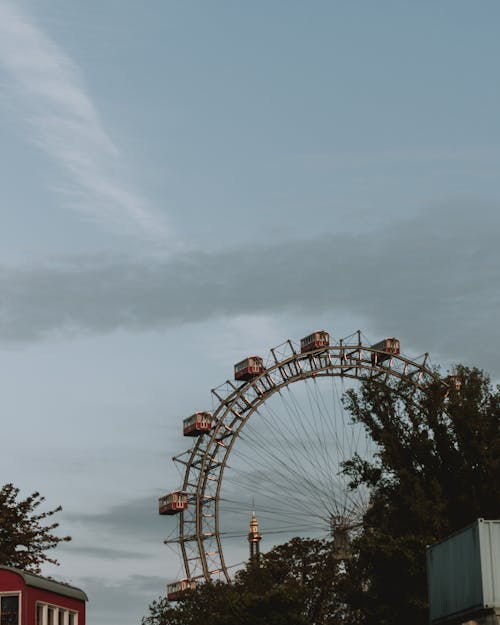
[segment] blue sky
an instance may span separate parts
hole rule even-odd
[[[55,573],[87,588],[91,596],[90,622],[117,625],[136,623],[149,602],[178,571],[178,563],[161,541],[171,528],[155,516],[155,498],[179,481],[169,457],[184,448],[179,429],[182,418],[209,402],[210,389],[228,378],[234,361],[324,326],[340,338],[361,327],[369,337],[399,336],[406,354],[430,352],[435,363],[463,361],[486,368],[498,380],[499,189],[498,3],[451,1],[214,2],[0,0],[0,211],[0,322],[3,436],[11,442],[0,458],[3,480],[46,494],[49,505],[63,504],[62,530],[75,538],[60,554],[62,567]]]

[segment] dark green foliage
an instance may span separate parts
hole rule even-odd
[[[58,564],[57,560],[48,556],[46,552],[56,547],[59,543],[71,540],[70,536],[62,537],[54,536],[53,531],[60,525],[56,522],[44,526],[44,521],[59,511],[61,507],[45,512],[37,512],[38,507],[45,499],[37,492],[33,493],[24,500],[16,501],[20,490],[11,484],[5,484],[0,491],[0,564],[7,566],[17,567],[35,573],[39,573],[41,564],[45,562]]]
[[[358,393],[350,392],[347,403],[355,420],[363,423],[380,448],[376,462],[368,463],[356,458],[347,463],[346,470],[352,477],[353,486],[363,483],[371,489],[371,504],[364,518],[363,533],[354,545],[358,552],[347,598],[351,605],[364,611],[366,625],[414,625],[427,623],[425,560],[425,547],[472,522],[477,518],[500,518],[500,441],[499,436],[500,390],[491,388],[488,377],[481,371],[460,366],[455,369],[462,386],[459,390],[452,388],[447,396],[440,384],[433,383],[416,392],[411,385],[389,385],[375,381],[366,382]]]
[[[214,583],[201,585],[197,590],[190,593],[178,604],[169,605],[165,598],[153,603],[148,617],[143,620],[143,625],[249,625],[330,625],[342,623],[341,617],[345,612],[345,607],[336,595],[335,586],[340,575],[338,562],[334,559],[332,542],[297,538],[285,544],[277,547],[262,557],[261,566],[251,566],[239,572],[232,584]]]

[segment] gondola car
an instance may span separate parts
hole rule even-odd
[[[159,515],[173,515],[178,513],[182,510],[186,510],[188,507],[188,502],[187,493],[181,490],[177,490],[159,498]]]
[[[400,342],[398,338],[392,337],[390,338],[386,338],[371,346],[373,350],[379,350],[371,352],[371,361],[372,365],[380,364],[385,361],[390,359],[394,355],[400,354]]]
[[[183,420],[183,435],[191,437],[199,436],[209,431],[212,427],[212,413],[208,412],[197,412]]]
[[[234,367],[234,378],[238,381],[249,381],[258,376],[264,371],[263,360],[260,356],[251,356],[237,363]]]
[[[81,589],[16,568],[0,565],[0,625],[85,625],[87,595]]]
[[[168,584],[166,588],[167,598],[170,601],[177,601],[181,599],[186,593],[192,590],[196,589],[197,582],[194,580],[190,580],[185,578],[170,584]]]
[[[300,344],[301,349],[301,353],[304,353],[322,348],[328,347],[330,343],[329,333],[323,330],[317,331],[301,339]]]

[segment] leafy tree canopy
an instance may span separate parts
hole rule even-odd
[[[70,536],[60,537],[56,536],[53,532],[58,526],[57,522],[47,524],[43,523],[61,509],[61,506],[49,511],[38,511],[39,506],[46,500],[36,491],[24,499],[18,500],[19,490],[10,483],[4,485],[0,490],[0,564],[7,566],[17,567],[35,573],[40,573],[42,564],[46,562],[54,564],[58,564],[57,560],[47,555],[47,551],[54,549],[59,543],[71,540]]]
[[[427,622],[425,556],[426,546],[473,522],[477,517],[500,518],[500,390],[492,388],[487,375],[477,369],[458,366],[448,394],[441,384],[433,382],[418,390],[409,384],[371,380],[363,384],[359,392],[350,392],[346,403],[355,420],[363,424],[378,447],[378,454],[372,462],[356,457],[346,464],[346,470],[351,476],[353,489],[363,483],[371,492],[370,506],[364,517],[363,532],[355,543],[357,554],[347,600],[364,613],[367,625],[395,625],[403,622],[409,625]]]
[[[238,573],[232,585],[220,582],[201,584],[196,590],[189,593],[178,603],[170,604],[164,597],[150,605],[150,614],[142,620],[143,625],[238,625],[339,625],[346,609],[336,592],[336,586],[342,567],[335,558],[332,541],[295,538],[263,555],[259,567],[250,565]]]

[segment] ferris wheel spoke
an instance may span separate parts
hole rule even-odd
[[[323,470],[320,476],[324,483],[330,490],[331,503],[334,505],[336,514],[340,514],[345,505],[344,496],[340,494],[344,492],[343,476],[340,471],[339,463],[334,467],[330,459],[332,454],[328,452],[328,448],[325,444],[325,438],[318,434],[317,436],[320,440],[320,448],[324,450],[322,458],[324,462],[323,468],[328,467],[328,471]],[[315,416],[317,422],[320,418],[325,422],[329,423],[331,419],[330,415],[326,416],[324,414],[319,417],[316,413],[319,411],[309,396],[309,404],[311,409],[311,413]],[[295,405],[298,406],[298,402],[290,388],[290,395]]]
[[[253,509],[258,510],[259,515],[270,517],[278,517],[285,520],[289,519],[317,519],[318,522],[324,520],[324,517],[314,512],[298,509],[294,507],[284,508],[277,509],[274,504],[274,500],[269,500],[269,508],[260,501],[255,505],[249,506],[248,501],[240,500],[232,500],[222,499],[220,509],[227,510],[243,516],[248,517],[249,512]]]
[[[293,459],[292,466],[297,467],[299,464],[299,472],[302,471],[311,473],[310,469],[317,470],[316,461],[311,452],[305,447],[301,443],[300,439],[293,440],[289,432],[281,424],[275,412],[271,412],[267,406],[266,411],[270,412],[270,417],[266,416],[263,411],[259,408],[258,413],[267,425],[278,436],[278,443],[271,447],[267,442],[265,437],[260,436],[258,448],[268,455],[271,462],[275,461],[287,466],[290,465],[290,460]],[[259,437],[260,432],[252,428],[250,432],[252,437]]]
[[[267,443],[267,436],[261,436],[263,430],[247,425],[248,440],[254,443],[252,451],[247,460],[254,463],[257,455],[261,461],[266,454],[265,464],[271,462],[271,469],[287,482],[291,482],[292,476],[303,482],[302,493],[311,499],[311,494],[316,494],[316,502],[310,501],[313,507],[319,503],[329,511],[327,516],[342,514],[349,500],[343,495],[345,488],[338,466],[334,470],[329,459],[325,429],[321,429],[320,422],[332,419],[326,418],[320,405],[314,406],[313,397],[309,395],[307,408],[305,410],[289,388],[289,398],[280,397],[285,409],[285,421],[287,428],[283,427],[279,414],[268,404],[263,404],[270,416],[265,415],[261,407],[257,412],[266,424],[265,432],[273,432],[279,440],[279,446],[270,447]],[[303,426],[308,420],[305,414],[314,415],[315,427],[309,430]],[[272,468],[276,464],[280,464],[280,469]],[[301,491],[301,485],[293,484]],[[281,491],[282,483],[276,487]],[[290,458],[294,460],[290,467]],[[295,436],[293,441],[290,432]]]
[[[286,411],[280,416],[279,412],[273,409],[270,404],[265,404],[258,409],[261,416],[265,410],[269,415],[267,421],[276,429],[279,439],[278,451],[284,452],[288,449],[290,454],[293,454],[295,461],[302,462],[306,462],[310,467],[315,467],[317,460],[317,453],[314,453],[314,449],[310,448],[310,442],[302,433],[297,430],[296,420],[304,421],[304,415],[299,415],[295,410],[291,410],[281,395],[280,397]]]
[[[315,431],[312,427],[308,429],[305,424],[309,421],[306,416],[307,412],[314,414],[313,410],[307,411],[301,406],[294,394],[292,389],[287,387],[289,401],[283,397],[282,398],[285,407],[289,409],[291,415],[295,416],[295,420],[292,419],[296,436],[303,441],[304,448],[308,450],[308,456],[311,464],[318,473],[318,477],[321,482],[328,486],[331,476],[333,472],[328,471],[328,462],[326,458],[327,455],[324,448],[325,442],[317,433],[314,437],[310,434]]]
[[[296,496],[292,497],[283,495],[287,492],[285,484],[278,484],[278,488],[272,488],[266,487],[265,489],[259,488],[257,495],[258,507],[259,510],[264,509],[264,505],[269,505],[271,510],[278,515],[291,515],[295,517],[303,515],[308,518],[312,518],[325,519],[326,517],[318,512],[317,506],[311,505],[310,498],[302,499]],[[249,487],[255,484],[253,481],[232,479],[231,485],[235,484],[239,488],[241,492],[250,492]],[[249,499],[244,500],[239,500],[239,505],[245,509],[251,509],[248,505]],[[224,501],[235,501],[224,498]]]
[[[262,456],[266,454],[269,464],[279,463],[281,466],[290,464],[290,458],[294,458],[294,465],[300,464],[299,470],[305,471],[308,465],[313,466],[313,459],[302,453],[300,448],[282,429],[277,419],[268,419],[263,412],[259,410],[258,414],[268,426],[273,428],[274,432],[278,437],[278,441],[273,445],[269,444],[265,437],[256,428],[251,428],[249,432],[250,438],[247,435],[244,440],[248,441],[256,439],[259,442],[257,446]]]
[[[290,462],[286,462],[281,458],[258,447],[252,450],[252,454],[246,454],[242,451],[238,450],[237,455],[247,461],[264,469],[265,483],[260,483],[260,487],[265,487],[267,482],[273,484],[277,489],[277,493],[284,494],[283,485],[292,484],[303,497],[309,498],[311,491],[318,497],[321,498],[325,496],[319,486],[301,470],[293,466]],[[277,482],[276,477],[282,478],[283,482]],[[272,460],[271,467],[271,471],[269,465],[270,458]]]
[[[308,422],[307,413],[294,396],[293,391],[288,387],[288,397],[280,396],[283,406],[290,418],[286,423],[290,422],[291,427],[296,437],[300,442],[309,466],[315,476],[315,481],[323,486],[323,491],[329,502],[328,491],[328,486],[331,479],[332,473],[328,471],[327,465],[322,459],[321,450],[324,444],[322,440],[317,441],[304,424]]]
[[[322,480],[317,480],[313,463],[307,459],[303,459],[299,451],[293,445],[285,446],[285,440],[281,440],[282,444],[283,450],[270,450],[264,446],[259,449],[259,458],[266,454],[268,472],[280,477],[284,484],[280,484],[280,490],[284,485],[292,483],[293,485],[302,496],[309,496],[313,494],[320,498],[327,496]]]
[[[242,491],[250,494],[257,495],[258,500],[266,499],[275,504],[280,503],[282,508],[298,509],[302,508],[310,513],[315,509],[309,502],[311,497],[311,493],[302,492],[302,499],[300,493],[296,491],[293,497],[289,494],[290,486],[290,482],[287,483],[284,479],[280,482],[267,478],[263,479],[259,479],[260,475],[255,475],[256,479],[249,479],[241,475],[239,480],[234,477],[229,484],[239,487]],[[251,497],[247,497],[248,502]]]
[[[329,448],[330,440],[326,433],[326,429],[332,420],[332,413],[337,412],[334,404],[329,411],[326,407],[323,412],[319,399],[316,384],[311,391],[306,380],[306,386],[309,402],[313,410],[313,414],[317,422],[321,424],[321,432],[319,438],[325,442],[323,449],[323,459],[328,466],[331,477],[327,482],[330,487],[331,496],[333,501],[338,502],[339,498],[337,492],[338,490],[337,485],[342,483],[342,475],[339,469],[339,465],[338,461],[335,463],[334,457]],[[343,502],[341,497],[340,505],[342,506]],[[317,380],[313,380],[314,385]],[[338,450],[335,451],[338,455]],[[335,479],[332,478],[335,474]]]
[[[243,480],[249,492],[253,492],[257,483],[260,497],[267,492],[271,493],[274,500],[284,498],[285,494],[289,493],[291,483],[297,490],[294,500],[301,501],[299,494],[307,501],[311,499],[311,493],[319,497],[324,496],[318,484],[303,477],[305,472],[303,468],[298,470],[288,462],[284,462],[282,458],[277,458],[274,453],[261,449],[259,445],[255,451],[254,447],[249,454],[240,449],[235,454],[245,462],[252,464],[253,468],[252,473],[233,466],[231,472],[238,475],[241,484]],[[286,501],[290,501],[290,494],[286,495]],[[304,480],[309,482],[303,485]],[[305,507],[311,509],[311,505]]]

